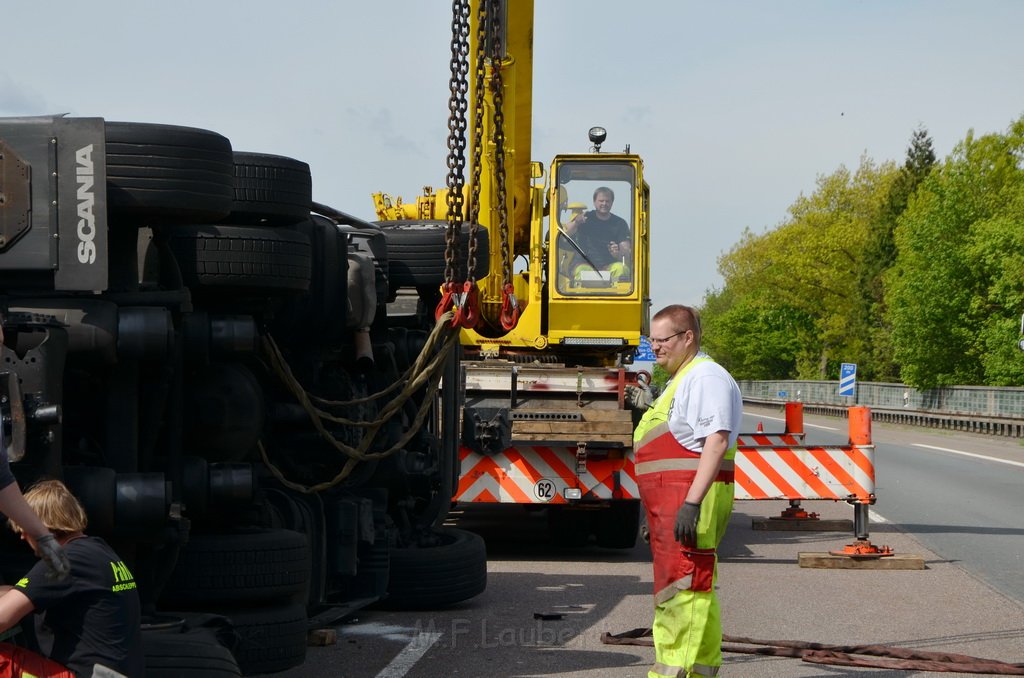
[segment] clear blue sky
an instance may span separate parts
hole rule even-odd
[[[559,151],[586,151],[586,130],[597,123],[609,129],[608,150],[630,146],[645,158],[653,205],[653,296],[655,309],[672,302],[699,303],[707,289],[721,284],[715,261],[749,227],[758,233],[785,220],[787,206],[842,164],[856,169],[861,156],[901,161],[913,130],[922,124],[931,132],[938,155],[944,158],[971,127],[979,134],[1002,131],[1024,112],[1024,51],[1019,47],[1024,3],[1016,0],[668,1],[536,0],[535,127],[533,159],[547,163]],[[228,135],[236,149],[294,156],[312,165],[315,199],[366,218],[374,216],[370,194],[378,190],[411,197],[424,185],[443,185],[447,110],[449,3],[419,0],[364,2],[160,2],[10,2],[3,12],[4,37],[0,44],[0,115],[69,114],[203,127]]]

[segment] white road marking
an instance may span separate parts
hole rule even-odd
[[[809,424],[805,423],[804,425],[805,427],[821,429],[825,430],[838,431],[841,429],[827,426]],[[760,415],[754,415],[748,413],[748,416],[756,416],[763,419],[768,419],[780,421],[785,421],[785,418],[776,417]]]
[[[1024,467],[1024,463],[983,455],[963,451],[924,444],[920,444],[914,443],[913,446],[941,451],[964,456],[990,461],[1016,466],[1020,467]]]
[[[889,521],[885,518],[879,514],[872,510],[869,510],[869,521],[881,524],[889,523]]]
[[[411,638],[407,646],[382,670],[378,673],[376,678],[403,678],[442,635],[440,632],[421,632]]]

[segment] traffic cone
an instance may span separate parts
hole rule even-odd
[[[764,431],[762,422],[758,422],[756,432],[759,433],[763,433]]]

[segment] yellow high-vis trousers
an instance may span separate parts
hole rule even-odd
[[[722,662],[722,630],[719,604],[713,583],[709,592],[682,590],[667,600],[656,605],[652,629],[655,648],[655,662],[648,674],[648,678],[676,678],[698,676],[717,676]],[[717,549],[725,533],[733,505],[734,484],[715,481],[703,500],[698,525],[697,548],[702,549]],[[717,583],[717,555],[713,581]]]

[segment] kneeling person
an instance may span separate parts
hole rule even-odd
[[[71,563],[70,577],[61,581],[49,575],[44,563],[38,563],[14,587],[6,586],[0,600],[0,631],[10,628],[31,612],[37,612],[37,636],[50,659],[66,666],[78,676],[144,676],[144,662],[141,641],[141,606],[134,578],[119,556],[101,538],[84,535],[87,517],[80,503],[61,482],[51,480],[38,483],[25,493],[25,499],[63,547]],[[10,520],[13,529],[36,550],[35,540],[17,524]]]

